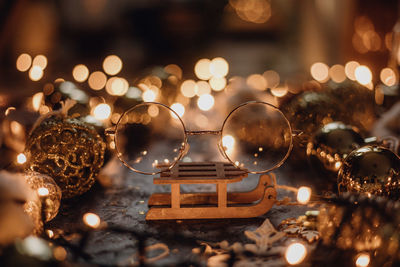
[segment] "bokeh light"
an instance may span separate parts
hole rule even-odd
[[[200,109],[204,111],[207,111],[211,109],[214,105],[214,103],[215,101],[213,96],[209,94],[202,94],[198,99],[197,104]]]
[[[67,256],[67,251],[62,246],[58,246],[53,249],[53,254],[54,258],[58,261],[62,261],[66,260]]]
[[[91,213],[85,213],[83,217],[83,220],[86,225],[93,228],[97,228],[99,227],[101,222],[100,218],[97,214]]]
[[[185,107],[180,103],[175,103],[173,104],[172,104],[170,108],[173,110],[181,117],[184,115],[185,111]],[[176,118],[176,116],[172,111],[171,113],[174,118]]]
[[[227,83],[226,78],[222,77],[222,78],[213,76],[209,81],[210,87],[215,91],[221,91],[225,88]]]
[[[142,95],[142,98],[144,102],[151,102],[155,101],[157,96],[155,92],[153,90],[147,89],[149,90],[144,91]]]
[[[259,24],[267,22],[271,16],[271,3],[267,0],[230,0],[229,2],[236,12],[239,18],[245,21]]]
[[[26,154],[21,153],[17,155],[17,162],[18,164],[22,164],[26,163],[27,159],[25,155]]]
[[[210,67],[211,61],[208,59],[201,59],[195,64],[194,71],[195,73],[198,78],[202,80],[209,80],[212,76],[211,72],[210,71]]]
[[[229,67],[228,63],[225,59],[221,57],[217,57],[217,58],[212,59],[210,65],[210,71],[213,76],[219,78],[225,77],[228,73],[229,71]]]
[[[247,85],[252,88],[258,90],[262,91],[267,89],[267,82],[263,75],[257,74],[251,74],[246,80]]]
[[[109,75],[114,75],[118,74],[121,70],[123,65],[122,61],[118,56],[114,55],[110,55],[105,58],[103,62],[103,70]]]
[[[129,86],[129,85],[126,79],[118,77],[113,77],[109,79],[106,84],[106,92],[110,94],[111,95],[118,96],[122,96],[126,94],[128,90]]]
[[[372,73],[368,67],[363,65],[359,65],[355,70],[355,77],[358,83],[362,84],[363,85],[368,85],[372,80]]]
[[[110,105],[109,105],[105,103],[100,103],[102,104],[98,104],[93,110],[93,116],[98,120],[104,120],[108,119],[111,115],[111,109]]]
[[[209,83],[205,81],[199,81],[195,84],[197,84],[197,90],[196,95],[200,96],[201,95],[206,94],[210,94],[211,92],[211,88]]]
[[[17,58],[16,65],[17,70],[23,72],[27,71],[31,66],[32,62],[32,58],[31,57],[29,54],[23,53]]]
[[[272,96],[273,95],[277,97],[281,97],[285,96],[288,92],[288,88],[285,86],[281,86],[283,87],[278,87],[271,89]]]
[[[310,69],[311,76],[317,81],[322,83],[328,81],[329,73],[329,68],[326,64],[319,62],[317,62],[312,65]]]
[[[32,81],[36,81],[40,80],[43,76],[43,70],[40,66],[36,65],[32,65],[32,66],[29,72],[29,77]]]
[[[157,117],[159,114],[159,107],[158,109],[157,105],[150,105],[148,108],[147,113],[152,117]]]
[[[278,86],[279,86],[280,82],[280,77],[278,73],[276,71],[272,70],[268,70],[263,73],[263,77],[264,77],[267,83],[267,87],[272,89]]]
[[[297,194],[297,201],[301,204],[306,204],[310,201],[312,192],[311,188],[304,186],[303,186],[299,188]]]
[[[182,79],[182,70],[178,65],[174,64],[170,64],[164,67],[164,71],[172,75],[177,77],[178,79]]]
[[[39,92],[34,95],[33,94],[32,100],[32,104],[33,108],[35,111],[39,111],[39,109],[42,104],[44,97],[44,96],[43,92]]]
[[[357,267],[367,267],[369,265],[370,261],[370,255],[367,253],[361,253],[357,255],[355,263]]]
[[[96,72],[91,73],[88,79],[88,83],[91,89],[96,90],[100,90],[105,87],[107,81],[107,77],[103,72],[99,71],[94,71]]]
[[[358,62],[354,61],[350,61],[345,64],[345,73],[348,79],[355,81],[356,80],[355,73],[356,68],[361,65]]]
[[[196,94],[197,89],[197,85],[195,81],[193,80],[186,80],[181,84],[181,88],[180,89],[182,94],[186,97],[190,98],[195,96]]]
[[[88,78],[89,74],[89,70],[85,65],[81,64],[74,66],[72,73],[74,79],[78,82],[83,82]]]
[[[39,66],[43,71],[46,68],[47,64],[47,58],[43,55],[38,55],[33,59],[32,66]]]
[[[305,246],[301,243],[296,242],[291,244],[287,247],[285,254],[285,258],[287,262],[291,265],[296,265],[302,262],[305,258],[307,254],[307,251]]]
[[[337,83],[341,83],[346,80],[346,75],[344,66],[343,66],[339,64],[335,64],[337,65],[333,65],[329,70],[329,75],[332,80],[333,81]]]
[[[380,78],[383,84],[384,84],[387,86],[392,86],[396,85],[398,81],[395,72],[390,68],[385,68],[381,70],[380,74]]]

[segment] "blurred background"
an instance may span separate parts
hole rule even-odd
[[[397,1],[317,0],[294,1],[290,0],[252,0],[210,1],[206,0],[172,1],[83,0],[55,1],[38,0],[32,1],[5,1],[0,4],[1,16],[0,40],[1,74],[1,92],[18,87],[18,92],[39,89],[45,83],[60,78],[77,82],[84,89],[92,88],[86,79],[74,79],[72,70],[79,64],[84,64],[90,73],[101,71],[110,76],[102,67],[104,59],[110,55],[117,55],[124,65],[117,74],[124,77],[130,85],[146,68],[176,64],[182,69],[184,78],[196,79],[193,69],[196,62],[202,58],[223,57],[229,64],[229,77],[238,75],[245,77],[255,73],[262,74],[267,70],[274,69],[280,76],[282,85],[287,79],[300,75],[309,78],[311,64],[321,61],[329,66],[336,64],[344,65],[349,61],[354,60],[372,69],[374,82],[379,80],[379,71],[387,65],[392,44],[392,31],[397,19]],[[27,64],[41,54],[46,65],[40,78],[29,74],[33,65]],[[20,55],[26,53],[28,58],[17,61]]]

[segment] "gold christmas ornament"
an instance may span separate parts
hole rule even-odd
[[[33,191],[32,191],[34,195],[34,197],[33,197],[26,201],[26,202],[23,206],[24,211],[29,217],[33,224],[33,228],[32,233],[34,235],[39,235],[43,232],[43,228],[44,224],[42,220],[42,214],[41,210],[42,208],[42,204],[37,194]]]
[[[374,195],[379,196],[383,196],[393,200],[400,200],[400,159],[397,155],[387,148],[374,145],[367,145],[352,151],[345,159],[339,171],[337,180],[339,193],[347,192],[347,191],[359,194],[364,194],[368,196]]]
[[[102,138],[93,127],[75,118],[71,118],[66,116],[68,109],[74,104],[67,101],[60,111],[52,112],[44,118],[40,118],[34,127],[27,141],[25,152],[28,159],[28,163],[29,169],[52,177],[61,189],[63,198],[69,198],[80,195],[89,190],[94,183],[97,175],[104,162],[105,144]]]
[[[56,183],[50,176],[36,172],[30,171],[28,170],[25,174],[25,178],[29,186],[35,191],[39,193],[38,190],[45,189],[47,194],[39,197],[41,198],[41,205],[44,210],[44,213],[46,218],[46,222],[51,220],[57,215],[60,205],[62,194],[60,187]]]

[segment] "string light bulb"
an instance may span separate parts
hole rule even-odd
[[[302,243],[296,242],[291,244],[287,247],[285,254],[285,258],[287,262],[291,265],[296,265],[302,263],[305,258],[307,254],[307,250],[305,246]]]
[[[17,162],[18,164],[22,164],[26,163],[27,159],[25,155],[26,154],[21,153],[17,155]]]
[[[355,263],[357,267],[367,267],[369,265],[370,261],[370,255],[367,253],[361,253],[357,255]]]
[[[363,85],[368,85],[372,80],[372,74],[370,69],[366,66],[360,65],[355,70],[355,77],[358,83],[359,83]]]
[[[100,218],[97,214],[93,213],[85,213],[83,217],[83,220],[86,225],[90,227],[95,229],[99,227],[101,222]]]
[[[297,194],[297,201],[301,204],[307,204],[310,200],[312,191],[311,188],[304,186],[303,186],[299,188]]]

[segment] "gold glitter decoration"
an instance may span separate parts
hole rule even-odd
[[[33,131],[30,135],[27,141],[25,154],[27,155],[29,168],[34,171],[48,175],[53,178],[61,189],[63,198],[69,198],[80,195],[89,190],[94,183],[97,175],[104,161],[105,144],[103,140],[93,127],[74,118],[66,118],[57,116],[53,116],[41,122]]]
[[[40,188],[46,188],[49,193],[46,197],[41,197],[44,198],[41,203],[44,205],[46,220],[46,222],[51,220],[57,215],[60,205],[62,194],[60,188],[50,176],[36,172],[30,171],[25,172],[25,178],[28,184],[32,189],[36,191]]]
[[[32,222],[34,227],[33,228],[32,234],[35,235],[39,235],[42,233],[44,224],[43,223],[41,216],[41,203],[38,197],[36,195],[36,197],[32,199],[28,199],[23,208],[24,208],[24,212],[28,215]]]

